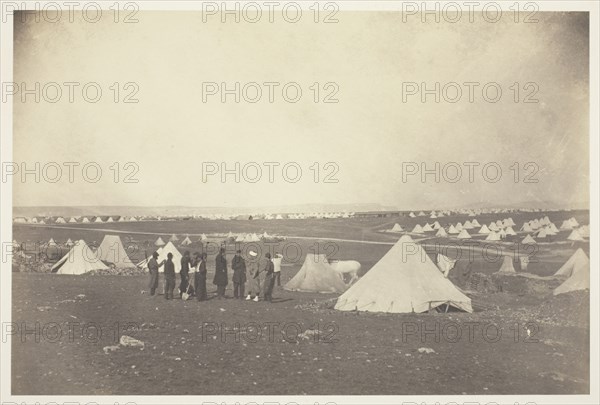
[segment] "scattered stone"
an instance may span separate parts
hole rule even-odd
[[[118,345],[115,345],[111,346],[107,346],[103,348],[104,353],[107,354],[110,352],[113,352],[119,349],[119,347]]]
[[[133,338],[129,336],[125,335],[121,336],[120,341],[119,343],[123,346],[138,347],[144,347],[144,342]]]

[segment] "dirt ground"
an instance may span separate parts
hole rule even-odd
[[[290,292],[276,288],[274,303],[234,300],[230,284],[224,300],[215,299],[211,273],[208,278],[210,301],[166,301],[162,295],[151,297],[141,291],[147,289],[148,276],[66,276],[36,273],[13,273],[12,294],[12,391],[13,395],[134,394],[233,394],[363,394],[583,394],[589,392],[589,293],[581,292],[552,297],[552,284],[531,287],[518,276],[501,282],[505,287],[502,292],[470,294],[477,311],[471,314],[455,312],[424,314],[375,314],[333,311],[336,295]],[[399,237],[378,233],[398,220],[379,218],[366,221],[354,219],[328,228],[329,221],[310,222],[319,237],[393,241]],[[20,241],[77,238],[100,241],[102,232],[15,226],[15,238]],[[360,260],[366,273],[391,246],[339,242],[338,258]],[[576,246],[552,244],[540,248],[540,264],[527,270],[539,275],[550,275],[572,254]],[[160,229],[147,223],[134,226],[150,233],[136,239],[154,240],[157,234],[179,232],[190,224],[160,224]],[[301,266],[303,257],[284,263],[282,282],[289,280]],[[474,266],[479,273],[490,275],[502,264],[478,259]],[[124,334],[145,343],[143,347],[126,346],[118,343]],[[106,224],[111,228],[133,229],[122,224]],[[207,232],[213,221],[208,221],[198,232]],[[297,240],[304,250],[313,242]],[[256,231],[279,232],[256,225]],[[465,264],[461,259],[455,271],[459,273]],[[294,235],[311,232],[298,228]]]

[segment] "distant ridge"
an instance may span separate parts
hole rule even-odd
[[[72,207],[56,206],[49,206],[13,207],[13,217],[24,216],[28,217],[35,216],[60,216],[71,217],[76,216],[121,215],[128,216],[135,215],[168,216],[222,214],[254,214],[277,213],[316,212],[349,212],[372,211],[382,211],[399,210],[395,207],[391,207],[373,203],[374,204],[307,204],[259,207],[202,207],[180,206],[160,206],[156,207],[136,206],[76,206]]]

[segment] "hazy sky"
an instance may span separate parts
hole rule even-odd
[[[405,208],[458,206],[484,201],[500,206],[523,201],[551,200],[563,204],[588,200],[588,54],[588,19],[586,14],[538,13],[539,23],[517,24],[509,18],[493,24],[479,19],[473,23],[422,23],[416,18],[404,23],[397,12],[339,12],[337,24],[316,24],[308,17],[293,25],[277,17],[275,23],[220,23],[217,18],[204,22],[199,12],[138,12],[136,24],[114,23],[110,17],[93,24],[84,21],[53,23],[15,21],[14,81],[33,88],[33,83],[97,82],[104,91],[98,103],[86,102],[76,87],[74,104],[68,102],[68,87],[61,85],[63,96],[57,103],[35,103],[30,95],[24,104],[16,95],[14,107],[14,160],[32,166],[36,162],[98,162],[104,173],[98,183],[85,183],[79,168],[70,184],[66,174],[56,183],[16,180],[14,188],[14,205],[154,205],[249,206],[310,203],[377,203]],[[254,184],[228,176],[224,184],[217,175],[202,183],[202,162],[226,162],[232,169],[234,162],[280,162],[272,184],[263,165],[263,178]],[[268,87],[262,85],[263,95],[258,103],[220,101],[220,93],[203,101],[203,82],[245,83],[279,82],[273,103],[268,103]],[[461,101],[435,103],[432,95],[423,104],[418,95],[402,99],[403,82],[434,84],[479,82],[473,103],[468,102],[468,88],[463,85]],[[428,176],[424,184],[418,175],[402,180],[404,162],[425,163],[428,168],[453,162],[463,167],[463,180],[454,183]],[[129,161],[138,164],[137,184],[114,183],[110,166],[117,161],[122,168]],[[320,100],[332,89],[322,89],[326,82],[336,82],[338,104],[314,103],[311,87],[316,81],[321,84]],[[498,103],[485,102],[480,88],[488,82],[498,82],[504,94]],[[294,161],[304,170],[299,182],[285,182],[280,166]],[[297,82],[303,96],[296,104],[284,101],[281,89],[286,82]],[[480,167],[494,161],[504,170],[498,183],[486,182]],[[137,104],[123,103],[126,82],[138,83]],[[338,184],[323,183],[327,161],[336,163]],[[537,164],[536,184],[523,182],[528,161]],[[526,82],[537,83],[536,103],[522,103],[534,87],[524,88]],[[464,162],[480,163],[470,184]],[[315,184],[310,166],[319,162],[321,180]],[[120,103],[114,103],[111,85],[120,82]],[[515,183],[510,167],[518,161],[521,181]],[[511,85],[520,83],[520,102],[515,103]]]

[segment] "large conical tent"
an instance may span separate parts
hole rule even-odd
[[[299,271],[283,288],[290,291],[333,293],[343,293],[346,289],[346,285],[338,273],[333,270],[327,260],[326,255],[322,254],[316,255],[308,252],[302,267]]]
[[[569,259],[554,275],[560,277],[569,277],[580,267],[589,267],[590,265],[589,259],[583,250],[580,247]]]
[[[167,260],[168,252],[173,254],[172,262],[173,261],[176,273],[179,273],[181,269],[181,263],[182,255],[172,242],[169,241],[165,246],[158,249],[156,251],[159,255],[157,262],[160,264],[163,260]],[[144,260],[136,265],[148,271],[147,263],[150,258]],[[158,268],[160,273],[164,272],[164,265]]]
[[[129,258],[122,243],[121,238],[116,235],[105,235],[105,236],[97,250],[97,256],[103,261],[114,264],[116,268],[124,268],[135,267],[135,265]]]
[[[187,246],[192,244],[192,242],[189,237],[190,236],[186,236],[186,237],[181,243],[181,245]]]
[[[108,269],[108,267],[99,259],[94,251],[86,244],[84,240],[78,240],[68,253],[64,256],[51,268],[51,272],[59,274],[66,274],[77,275],[86,273],[93,270],[99,270]]]
[[[180,241],[179,240],[179,239],[176,234],[173,234],[170,238],[169,240],[172,242]]]
[[[590,287],[590,263],[588,258],[585,254],[582,249],[578,249],[575,253],[559,270],[555,275],[566,275],[570,273],[569,278],[562,284],[554,290],[553,294],[556,295],[573,291],[589,289]]]
[[[506,255],[500,268],[497,273],[516,273],[515,268],[514,270],[513,260],[511,256]]]
[[[480,229],[478,232],[480,234],[490,234],[490,232],[491,232],[487,226],[487,225],[484,224]]]
[[[65,246],[70,247],[72,247],[74,244],[70,238],[65,242]]]
[[[160,237],[155,241],[154,245],[157,246],[164,246],[165,244],[165,243],[161,237]]]
[[[346,311],[356,310],[374,312],[407,313],[421,313],[445,304],[472,313],[471,300],[456,288],[440,271],[427,255],[424,249],[405,234],[390,250],[387,254],[347,291],[338,298],[335,309]]]

